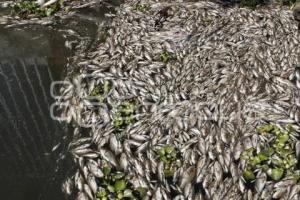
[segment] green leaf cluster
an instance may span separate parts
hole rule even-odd
[[[296,171],[296,167],[297,161],[295,153],[295,141],[292,139],[291,134],[292,130],[290,126],[286,127],[288,131],[283,131],[275,125],[270,124],[266,124],[257,128],[257,133],[267,138],[268,143],[266,148],[263,148],[262,151],[258,152],[253,148],[246,149],[241,155],[241,159],[246,160],[247,164],[246,170],[244,171],[243,176],[247,181],[251,181],[255,179],[254,171],[260,169],[268,173],[268,174],[274,181],[278,181],[287,176],[292,176],[298,173]]]
[[[178,157],[178,153],[174,147],[170,145],[166,145],[158,150],[157,153],[159,156],[159,160],[163,162],[165,166],[164,167],[164,171],[165,177],[172,177],[174,174],[176,167],[179,167],[181,164],[180,160]]]
[[[127,101],[123,103],[118,107],[118,109],[116,115],[113,121],[113,125],[117,130],[121,130],[126,128],[128,126],[134,123],[135,122],[135,118],[134,116],[136,107],[134,102],[131,102]]]
[[[102,102],[104,98],[103,96],[108,93],[111,89],[111,84],[107,81],[105,81],[103,85],[99,85],[95,86],[93,90],[91,91],[90,96],[94,98],[97,98],[98,100],[98,101]]]
[[[29,16],[42,17],[52,16],[62,8],[64,3],[64,0],[60,0],[60,1],[46,7],[40,7],[36,2],[32,1],[23,1],[14,5],[12,8],[12,12],[22,18],[28,18]]]
[[[150,10],[151,10],[151,6],[148,4],[137,4],[134,9],[134,10],[144,13]]]
[[[145,188],[140,187],[135,189],[131,186],[126,179],[125,174],[121,172],[113,172],[113,169],[106,165],[102,169],[104,176],[100,181],[100,185],[99,190],[96,194],[96,200],[124,200],[122,199],[135,200],[142,199],[146,196],[146,192]]]
[[[163,52],[160,54],[160,58],[161,62],[166,63],[170,60],[170,56],[168,52]]]

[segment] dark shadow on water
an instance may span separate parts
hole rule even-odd
[[[67,139],[62,139],[68,135],[68,130],[56,121],[52,120],[49,113],[49,107],[55,101],[50,95],[50,86],[53,81],[61,79],[64,66],[67,62],[67,57],[71,55],[69,51],[64,47],[64,38],[59,34],[53,30],[39,27],[24,27],[21,29],[5,29],[0,26],[0,193],[1,199],[20,200],[62,200],[64,197],[61,191],[61,185],[70,167],[70,161],[66,152],[66,147]],[[61,142],[60,146],[56,151],[52,152],[52,147]]]
[[[61,186],[66,177],[71,173],[72,167],[71,159],[68,155],[67,150],[68,139],[72,132],[71,128],[64,126],[51,118],[49,110],[50,106],[54,101],[50,94],[50,86],[53,81],[63,79],[65,66],[68,62],[68,58],[73,55],[74,50],[65,49],[65,41],[71,39],[81,42],[79,38],[68,36],[63,30],[71,29],[83,38],[87,39],[86,48],[91,48],[97,36],[97,24],[104,20],[104,13],[112,10],[100,7],[91,9],[87,8],[79,10],[74,16],[58,22],[55,27],[45,27],[36,25],[22,26],[15,28],[5,28],[0,25],[0,199],[19,200],[61,200],[65,199],[61,191]],[[60,143],[59,147],[53,152],[51,148]]]

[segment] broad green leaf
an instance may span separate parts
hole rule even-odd
[[[253,156],[255,157],[251,157],[250,160],[250,164],[254,166],[259,165],[261,162],[260,158],[257,156]]]
[[[132,190],[128,189],[126,189],[123,194],[125,198],[126,197],[133,197]]]
[[[103,172],[105,176],[108,176],[110,174],[111,170],[111,168],[107,166],[105,167],[103,167]]]
[[[260,153],[256,156],[259,158],[260,162],[267,161],[269,158],[265,155],[262,153]]]
[[[109,192],[114,193],[115,192],[115,188],[111,185],[108,185],[107,188]]]
[[[276,181],[279,181],[282,177],[284,172],[283,169],[279,168],[274,168],[276,169],[272,169],[271,176],[272,179]]]
[[[262,154],[263,154],[268,157],[272,156],[274,153],[274,149],[271,147],[267,149],[263,151],[262,150]]]
[[[165,177],[168,177],[166,178],[171,177],[174,175],[174,170],[170,169],[165,169],[164,172]]]
[[[165,148],[162,148],[157,151],[160,156],[164,156],[166,152],[165,153]]]
[[[146,196],[146,192],[147,193],[145,188],[141,187],[139,187],[135,190],[139,192],[140,196],[141,198],[142,196],[142,198]]]
[[[167,154],[172,154],[170,153],[175,152],[175,148],[169,145],[167,145],[166,147],[165,145],[165,150]]]
[[[279,135],[279,139],[278,137],[279,143],[284,143],[288,141],[289,139],[289,135],[287,134],[286,134]]]
[[[243,176],[246,181],[251,181],[255,179],[256,178],[254,174],[251,170],[246,170],[243,172]]]
[[[126,182],[123,180],[117,180],[115,183],[114,187],[116,191],[122,191],[126,189]]]

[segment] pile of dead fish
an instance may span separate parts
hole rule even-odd
[[[252,199],[300,199],[300,184],[288,177],[278,181],[270,180],[263,171],[256,172],[256,178],[251,183],[247,183],[242,175],[245,165],[240,157],[244,150],[252,147],[259,152],[265,144],[264,138],[256,133],[256,128],[261,124],[272,123],[283,129],[290,123],[296,136],[300,130],[299,90],[300,86],[300,50],[298,28],[290,10],[286,8],[259,9],[254,11],[244,8],[223,8],[215,3],[201,2],[179,3],[175,2],[161,3],[146,1],[142,3],[128,1],[119,8],[108,31],[106,40],[78,64],[80,71],[66,78],[65,83],[61,88],[61,96],[57,101],[60,108],[60,120],[75,125],[74,140],[69,146],[78,170],[64,183],[63,188],[67,194],[75,194],[76,199],[211,199],[219,200]]]

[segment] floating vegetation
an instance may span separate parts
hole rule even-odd
[[[177,168],[181,166],[181,162],[179,158],[178,153],[174,147],[169,145],[166,145],[158,150],[157,153],[159,156],[159,160],[163,162],[164,164],[164,173],[165,177],[172,177]]]
[[[169,52],[165,51],[161,53],[159,57],[160,57],[160,61],[166,64],[167,63],[171,61],[172,60],[176,60],[176,57],[175,56],[170,54]]]
[[[168,53],[169,52],[164,52],[160,54],[160,59],[163,63],[167,63],[169,61],[170,57]]]
[[[256,179],[255,172],[260,170],[268,174],[271,179],[275,181],[279,181],[285,177],[292,176],[298,177],[299,171],[297,171],[297,162],[295,149],[295,145],[296,141],[293,137],[292,133],[293,129],[289,126],[287,127],[288,131],[283,131],[278,127],[272,124],[268,124],[261,126],[257,129],[257,133],[262,136],[265,137],[267,142],[266,147],[262,148],[259,153],[255,148],[250,148],[245,150],[240,158],[247,162],[247,167],[243,174],[246,181],[252,181]]]
[[[106,166],[102,168],[102,170],[104,175],[99,181],[99,190],[96,194],[96,199],[99,200],[112,200],[110,199],[120,200],[124,199],[131,200],[136,200],[143,199],[144,196],[146,196],[146,189],[141,187],[137,188],[133,188],[133,185],[129,183],[128,179],[123,172],[113,171],[112,167]]]
[[[137,4],[134,9],[135,10],[140,11],[138,12],[143,12],[144,13],[150,10],[151,8],[150,4]]]
[[[91,96],[94,100],[95,98],[100,102],[102,102],[104,99],[105,95],[107,95],[111,89],[112,86],[111,85],[108,81],[106,81],[102,84],[104,85],[96,85],[90,93],[90,98]]]
[[[113,121],[113,126],[119,131],[124,129],[128,126],[129,126],[135,122],[135,118],[134,115],[136,107],[135,103],[132,101],[126,101],[120,105],[117,109],[117,112]]]
[[[14,5],[12,8],[13,12],[13,14],[17,15],[22,18],[37,17],[45,17],[54,15],[57,12],[64,6],[64,0],[59,0],[59,1],[53,4],[46,7],[40,7],[36,2],[32,1],[23,1]]]

